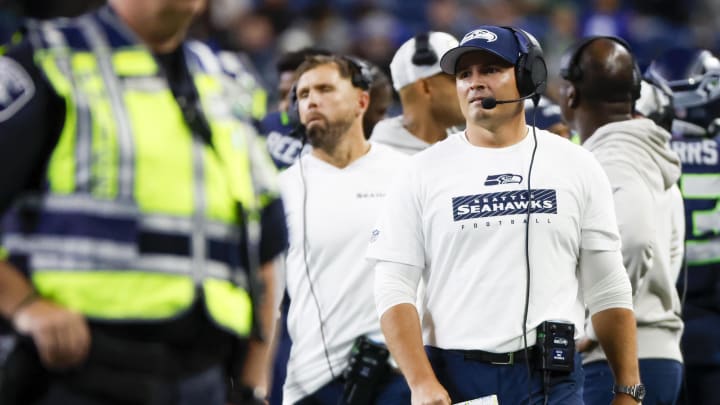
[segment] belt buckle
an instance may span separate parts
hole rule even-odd
[[[511,353],[507,353],[508,359],[507,361],[501,362],[491,362],[491,364],[496,365],[513,365],[514,363],[514,352],[509,352]]]

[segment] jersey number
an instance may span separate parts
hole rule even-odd
[[[692,200],[715,200],[715,206],[708,210],[697,209],[689,213],[691,220],[691,229],[686,230],[688,233],[686,247],[687,260],[689,265],[699,265],[720,262],[720,225],[720,206],[718,202],[720,195],[720,174],[684,174],[681,181],[682,191],[686,204]],[[694,240],[699,237],[703,239]]]

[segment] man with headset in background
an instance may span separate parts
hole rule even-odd
[[[362,128],[363,117],[369,102],[370,72],[351,58],[336,56],[315,56],[307,59],[297,70],[296,103],[312,149],[281,175],[281,193],[286,205],[290,242],[286,263],[287,290],[290,297],[288,325],[292,346],[283,396],[283,404],[369,404],[408,403],[409,391],[401,375],[388,369],[387,348],[372,341],[382,339],[379,322],[373,307],[373,273],[364,256],[368,238],[381,204],[389,191],[389,179],[408,158],[386,146],[370,143],[365,139]]]
[[[289,100],[289,94],[295,79],[295,70],[307,57],[315,55],[330,55],[329,51],[313,48],[305,48],[298,51],[288,53],[282,56],[277,65],[279,76],[278,89],[279,95],[278,110],[269,114],[257,123],[258,130],[267,140],[267,148],[275,164],[278,169],[285,169],[295,162],[305,146],[304,139],[304,129],[297,121],[297,117],[288,114]],[[389,80],[384,72],[376,66],[364,60],[357,58],[358,63],[367,64],[372,80],[370,91],[370,104],[363,120],[363,127],[365,138],[369,138],[372,130],[378,121],[383,119],[392,100],[392,91]]]
[[[21,337],[7,361],[0,391],[2,403],[81,404],[225,404],[226,372],[236,381],[238,360],[248,355],[242,347],[260,316],[250,293],[259,294],[254,275],[284,249],[287,235],[281,201],[276,196],[274,170],[265,151],[255,144],[255,132],[246,118],[234,115],[238,84],[225,72],[222,62],[205,45],[184,39],[191,20],[205,8],[205,1],[143,0],[111,0],[109,6],[76,18],[30,23],[25,40],[0,57],[0,161],[6,174],[0,185],[0,210],[3,214],[0,272],[0,313]]]
[[[635,316],[637,321],[638,351],[640,372],[647,394],[642,402],[646,404],[674,404],[680,391],[682,378],[682,358],[680,340],[683,328],[679,295],[675,287],[683,262],[684,215],[682,197],[676,184],[681,175],[680,158],[670,147],[671,134],[648,118],[633,118],[633,106],[641,91],[641,74],[626,42],[618,37],[588,37],[578,42],[566,52],[560,74],[564,80],[560,88],[561,106],[564,119],[579,135],[582,145],[596,157],[610,180],[622,245],[623,262],[632,284]],[[584,391],[585,403],[589,405],[607,405],[612,399],[613,376],[602,348],[598,346],[591,322],[587,322],[588,339],[579,344],[586,376]]]
[[[459,46],[446,52],[441,59],[442,70],[456,77],[457,94],[468,128],[410,158],[410,165],[396,178],[370,245],[368,257],[376,260],[376,301],[388,347],[411,387],[413,404],[447,404],[495,395],[502,404],[536,403],[544,397],[550,404],[582,404],[583,371],[574,350],[574,339],[582,336],[585,304],[589,307],[597,335],[609,358],[618,385],[635,386],[639,384],[631,290],[623,266],[610,186],[604,173],[590,153],[560,137],[526,125],[522,100],[536,96],[544,90],[547,72],[538,42],[526,32],[509,27],[483,26],[465,35]],[[425,352],[415,305],[415,289],[421,277],[426,283],[424,324]],[[613,404],[636,404],[632,397],[618,393]]]
[[[683,318],[685,325],[681,346],[683,351],[685,366],[685,393],[680,395],[681,403],[688,405],[716,405],[720,383],[720,230],[717,206],[720,199],[720,75],[720,60],[708,50],[680,48],[670,50],[656,58],[647,69],[646,75],[671,88],[675,115],[672,124],[673,139],[670,144],[680,157],[683,169],[680,185],[685,204],[686,246],[686,273],[679,286],[684,297]]]
[[[282,54],[276,64],[278,76],[277,90],[278,94],[277,110],[269,113],[256,123],[259,134],[264,137],[267,149],[276,167],[281,170],[290,166],[302,152],[304,147],[309,149],[309,144],[305,146],[303,128],[290,119],[288,112],[290,99],[289,94],[296,80],[295,71],[308,55],[330,55],[329,51],[319,48],[304,48],[299,50]],[[269,380],[267,398],[270,405],[278,405],[282,403],[282,389],[286,376],[286,371],[292,342],[287,332],[287,312],[289,301],[282,282],[277,282],[274,293],[277,300],[273,308],[280,309],[274,313],[276,320],[271,352],[272,364],[267,364],[271,369],[267,376]],[[277,263],[275,275],[277,280],[284,280],[284,260],[280,259]]]
[[[403,112],[400,116],[385,119],[379,122],[373,131],[371,138],[373,142],[381,143],[407,154],[414,154],[441,140],[446,138],[448,129],[465,124],[454,89],[454,78],[441,70],[439,63],[440,56],[447,50],[457,46],[457,40],[450,34],[432,31],[417,35],[404,43],[396,52],[390,64],[393,86],[399,94]]]
[[[298,121],[296,100],[290,105],[291,98],[290,93],[296,80],[295,70],[309,57],[320,55],[330,56],[330,51],[313,48],[306,48],[299,51],[286,54],[277,63],[280,79],[278,87],[280,99],[277,111],[269,114],[257,124],[259,132],[267,138],[267,147],[277,168],[282,170],[287,168],[298,159],[301,154],[311,149],[311,145],[306,144],[305,127]],[[276,290],[276,294],[282,299],[276,332],[269,400],[271,405],[283,403],[283,389],[292,342],[287,332],[287,313],[289,306],[289,298],[284,290]],[[352,58],[359,64],[364,65],[369,72],[370,86],[369,92],[370,102],[363,116],[363,130],[366,140],[377,121],[384,117],[392,98],[392,91],[388,78],[378,67],[358,58]],[[285,269],[280,266],[276,275],[283,278]]]

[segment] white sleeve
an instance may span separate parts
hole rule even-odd
[[[586,188],[584,198],[584,209],[581,221],[581,248],[591,250],[616,250],[620,248],[620,240],[614,206],[612,191],[607,175],[593,155],[587,151],[587,156],[584,175],[586,176],[584,183]]]
[[[389,309],[394,306],[405,303],[416,305],[417,290],[422,274],[422,269],[413,266],[392,262],[380,261],[375,264],[375,284],[374,288],[376,305],[378,316],[381,317]]]
[[[371,234],[367,257],[371,259],[401,263],[421,268],[425,268],[424,238],[422,222],[422,211],[420,201],[417,171],[411,161],[409,165],[404,165],[395,177],[382,208],[375,228]]]
[[[619,250],[612,251],[580,249],[580,279],[585,303],[589,311],[589,316],[592,317],[595,313],[612,308],[620,308],[633,309],[632,290],[629,279],[622,262],[622,256]]]

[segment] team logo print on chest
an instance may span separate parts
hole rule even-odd
[[[518,190],[459,196],[452,198],[453,220],[458,221],[476,218],[517,215],[526,213],[529,207],[531,214],[557,214],[557,192],[553,189],[532,189],[531,191],[525,190]]]
[[[484,185],[487,186],[516,183],[518,184],[522,183],[523,177],[520,175],[509,173],[503,173],[505,174],[488,175],[485,181]]]

